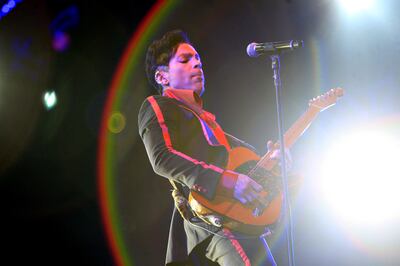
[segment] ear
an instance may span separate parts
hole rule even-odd
[[[168,69],[165,67],[160,67],[156,70],[155,75],[155,81],[159,84],[164,87],[169,85],[169,76]]]

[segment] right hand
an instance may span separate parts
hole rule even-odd
[[[261,197],[260,193],[262,192],[263,188],[262,186],[252,179],[246,175],[242,174],[239,174],[236,183],[234,187],[234,197],[239,200],[242,204],[246,204],[254,202],[256,200],[260,201]]]

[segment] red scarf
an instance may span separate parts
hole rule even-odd
[[[199,95],[195,92],[190,90],[182,90],[169,88],[165,89],[163,95],[168,97],[173,98],[183,103],[188,107],[203,121],[208,125],[218,142],[218,143],[222,145],[230,152],[231,148],[223,130],[216,121],[215,117],[212,113],[205,111],[202,107],[202,100]]]

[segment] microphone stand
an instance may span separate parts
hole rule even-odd
[[[284,221],[287,220],[287,225],[285,225],[285,228],[287,243],[288,258],[289,266],[295,266],[294,256],[293,241],[293,237],[292,220],[290,204],[289,199],[288,184],[286,167],[285,148],[282,121],[281,95],[281,91],[280,68],[280,58],[278,54],[270,56],[272,62],[273,76],[276,93],[277,120],[278,122],[279,137],[281,160],[281,168],[283,191],[284,219]]]

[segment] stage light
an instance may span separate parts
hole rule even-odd
[[[76,5],[72,5],[64,9],[58,13],[56,17],[52,20],[50,24],[50,28],[52,32],[53,37],[52,42],[54,50],[58,52],[62,52],[68,49],[71,42],[70,33],[69,35],[69,30],[78,25],[79,21],[79,10]]]
[[[12,0],[8,2],[8,6],[10,9],[14,8],[16,4],[14,0]]]
[[[50,92],[46,92],[43,97],[43,102],[46,109],[49,110],[53,108],[56,105],[57,101],[56,93],[53,91],[48,91]]]
[[[1,10],[2,12],[6,14],[7,13],[9,12],[10,8],[9,9],[8,5],[4,5]]]
[[[64,32],[55,32],[53,36],[52,45],[54,50],[58,52],[62,52],[64,51],[69,47],[70,43],[70,37],[68,33]]]
[[[329,152],[323,165],[321,181],[321,185],[323,196],[328,203],[333,209],[339,218],[349,225],[362,226],[380,225],[392,222],[399,218],[400,208],[400,195],[398,188],[400,185],[400,176],[398,168],[399,164],[397,157],[400,150],[400,138],[383,131],[369,130],[355,133],[340,140],[335,140],[335,145]]]
[[[18,3],[22,2],[22,0],[10,0],[6,3],[4,3],[0,10],[0,19],[9,13],[16,5]]]
[[[339,0],[340,3],[347,12],[351,14],[357,13],[359,12],[368,10],[373,8],[374,4],[374,1],[372,0]]]

